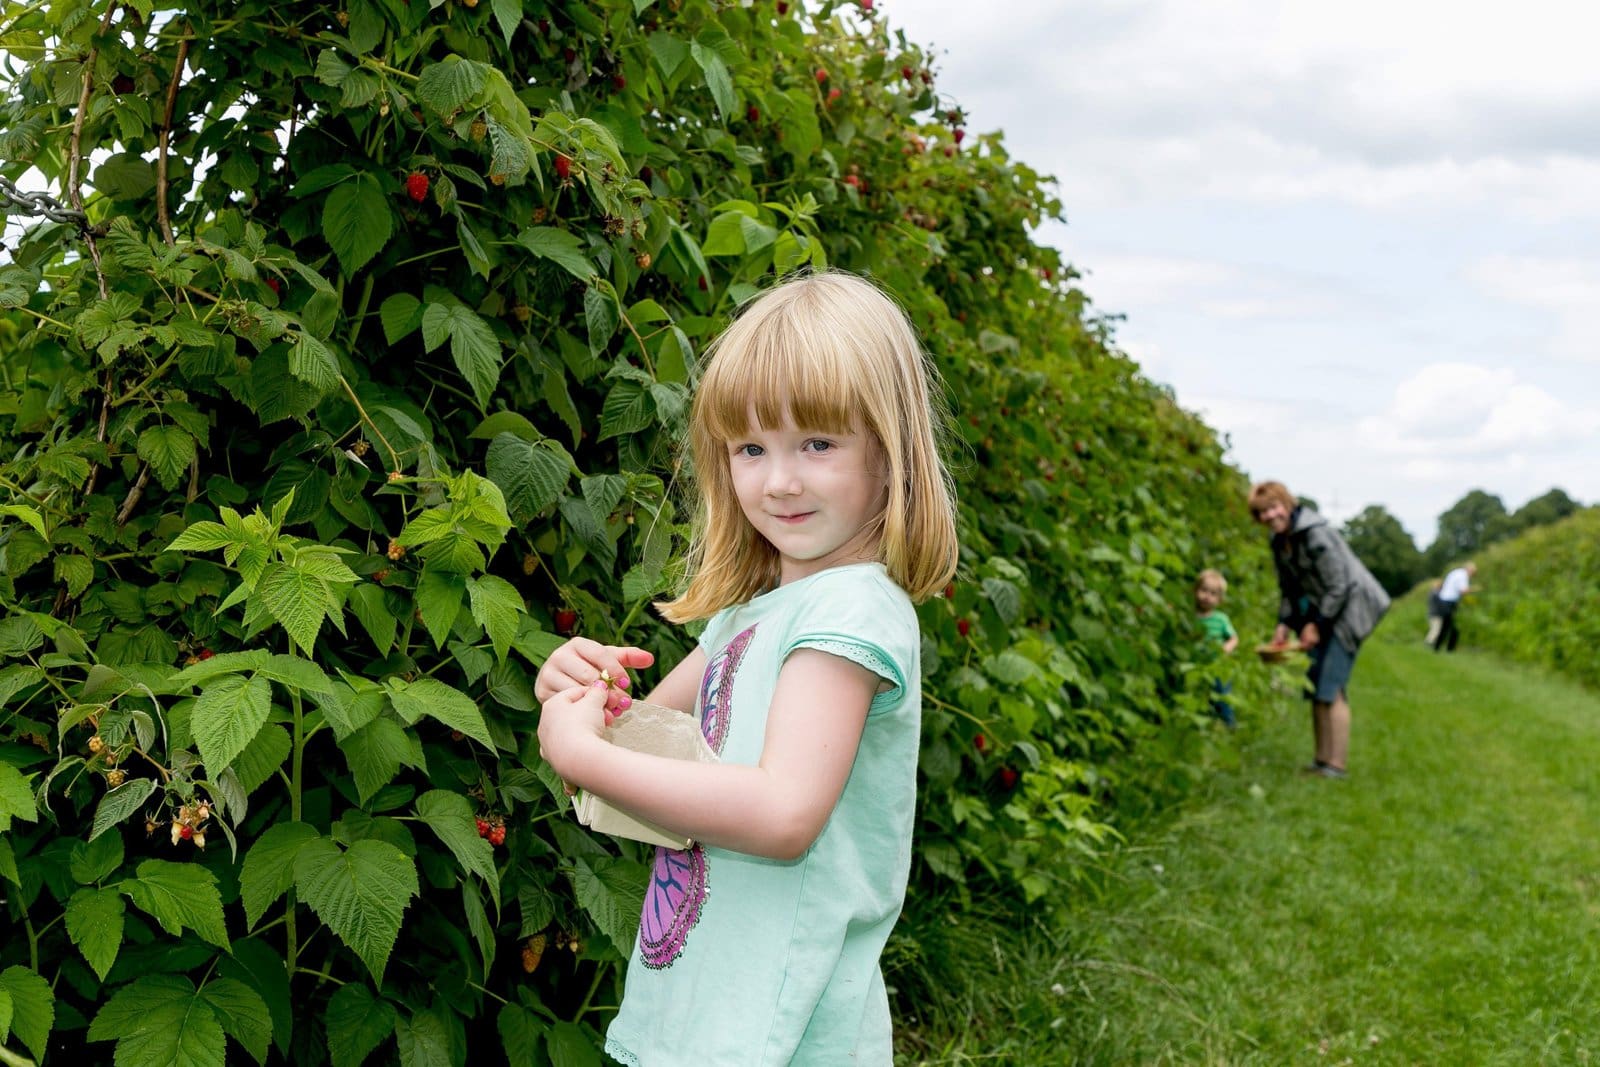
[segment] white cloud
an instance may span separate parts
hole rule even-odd
[[[1360,420],[1356,429],[1365,446],[1409,464],[1408,469],[1420,477],[1431,476],[1456,460],[1467,459],[1475,463],[1489,457],[1514,457],[1590,440],[1600,434],[1600,414],[1587,404],[1572,405],[1536,385],[1520,381],[1517,371],[1459,363],[1433,363],[1404,380],[1396,388],[1386,411]]]
[[[1469,267],[1466,274],[1486,295],[1554,314],[1551,354],[1561,358],[1582,362],[1600,362],[1600,260],[1499,255],[1483,258]]]

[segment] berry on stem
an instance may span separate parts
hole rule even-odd
[[[430,180],[426,174],[419,172],[413,172],[406,178],[406,190],[408,195],[414,202],[421,203],[426,199],[429,190]]]
[[[570,176],[572,162],[570,158],[559,153],[554,160],[554,168],[559,178],[566,181]]]

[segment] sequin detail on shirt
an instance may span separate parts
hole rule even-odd
[[[682,953],[690,931],[698,921],[708,892],[707,864],[702,848],[697,844],[688,850],[674,850],[658,846],[641,918],[640,937],[641,960],[648,968],[661,969],[670,966]],[[702,732],[713,751],[720,755],[731,721],[731,698],[737,670],[756,629],[752,626],[735,636],[709,663],[703,676],[700,697]]]

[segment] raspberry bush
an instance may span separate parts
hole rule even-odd
[[[0,177],[57,193],[84,225],[16,214],[0,269],[0,756],[0,1036],[8,1059],[212,1064],[233,1057],[301,1063],[600,1062],[596,1049],[641,907],[643,850],[586,833],[536,752],[531,674],[567,632],[641,644],[673,663],[686,642],[647,609],[675,581],[685,534],[673,467],[698,355],[741,300],[789,269],[834,266],[873,274],[904,301],[949,381],[965,542],[962,579],[921,611],[928,636],[922,827],[911,907],[958,907],[973,893],[1039,914],[1116,821],[1181,786],[1206,698],[1189,626],[1188,577],[1203,564],[1229,569],[1245,614],[1267,577],[1218,441],[1122,357],[1055,252],[1033,244],[1029,227],[1060,211],[1048,184],[939,96],[929,58],[864,4],[722,6],[702,0],[260,3],[62,1],[0,4],[5,94],[0,106]]]

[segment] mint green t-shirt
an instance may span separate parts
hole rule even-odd
[[[1225,643],[1229,639],[1236,636],[1236,631],[1228,616],[1219,610],[1213,610],[1197,617],[1206,639],[1215,641],[1219,644]]]
[[[781,665],[795,648],[815,648],[863,665],[891,684],[873,699],[854,764],[836,807],[815,843],[796,861],[779,861],[698,845],[686,851],[658,848],[644,906],[640,935],[630,959],[622,1006],[607,1032],[606,1051],[624,1063],[643,1067],[892,1064],[892,1028],[878,959],[904,901],[910,861],[920,720],[920,636],[913,604],[878,563],[830,568],[720,612],[710,620],[699,642],[709,659],[695,708],[705,737],[723,762],[755,765],[763,749],[767,716]]]

